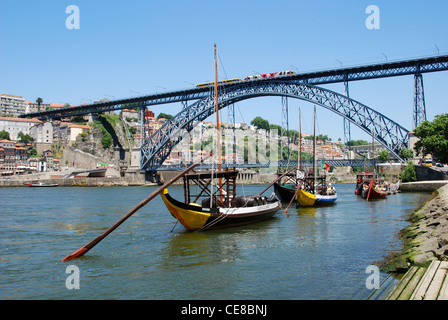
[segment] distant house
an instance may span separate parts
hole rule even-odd
[[[38,159],[37,167],[37,171],[41,172],[45,172],[53,170],[58,170],[59,168],[59,160],[56,161],[57,163],[55,167],[55,161],[53,153],[51,150],[47,150],[42,153],[42,155],[40,159]]]
[[[0,131],[4,130],[10,134],[10,139],[15,141],[19,140],[18,135],[20,131],[24,134],[28,134],[31,135],[31,128],[36,125],[42,124],[42,121],[35,119],[11,118],[13,117],[0,117]]]
[[[133,119],[137,119],[138,121],[138,111],[130,109],[123,109],[121,112],[122,117],[126,120],[127,118],[132,120]]]
[[[79,134],[88,132],[90,130],[90,126],[88,125],[83,125],[75,124],[68,122],[60,122],[55,125],[54,130],[54,137],[56,140],[60,142],[64,142],[71,145],[72,143],[76,141],[76,139]]]
[[[29,168],[33,171],[38,171],[39,164],[40,160],[40,158],[30,158],[29,163]]]
[[[235,126],[236,129],[241,129],[245,130],[249,128],[247,124],[243,122],[239,123],[236,123]]]
[[[13,172],[13,171],[15,164],[15,147],[16,149],[14,142],[13,142],[9,140],[0,140],[0,169],[2,172],[2,174],[9,171]]]
[[[74,142],[79,134],[88,132],[90,130],[90,126],[88,125],[81,125],[75,124],[71,124],[69,125],[70,133],[70,137],[69,142]]]
[[[17,144],[12,141],[8,140],[0,140],[0,171],[1,175],[7,175],[17,173],[23,173],[28,163],[29,158],[29,154],[28,149],[21,144]]]
[[[49,110],[50,106],[50,104],[48,103],[41,103],[39,109],[39,104],[36,102],[34,102],[26,101],[26,109],[25,113],[33,113],[41,111]]]
[[[53,132],[54,134],[53,124],[50,122],[46,122],[42,123],[42,122],[37,124],[30,129],[30,135],[34,138],[34,142],[41,143],[53,143]]]

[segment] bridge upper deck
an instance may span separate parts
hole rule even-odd
[[[314,85],[363,80],[425,73],[443,71],[448,71],[448,55],[440,55],[431,57],[376,64],[310,72],[300,73],[293,75],[283,76],[281,80],[289,80]],[[60,108],[56,110],[51,110],[19,115],[22,117],[35,117],[41,119],[45,119],[58,118],[93,113],[100,113],[128,108],[170,103],[201,99],[209,95],[210,88],[206,87],[177,90],[154,94],[102,102],[74,107]],[[271,81],[275,79],[252,80],[255,81]],[[232,86],[233,84],[223,86]]]

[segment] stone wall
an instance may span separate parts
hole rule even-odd
[[[421,208],[411,215],[409,219],[411,225],[404,229],[401,233],[401,237],[404,242],[404,247],[402,251],[389,261],[384,269],[387,272],[405,272],[411,265],[426,266],[434,259],[448,261],[448,183],[437,190],[435,196],[430,200],[423,204]]]
[[[441,180],[437,181],[423,181],[411,182],[401,183],[400,186],[400,190],[402,191],[417,192],[423,191],[421,192],[428,192],[434,191],[448,184],[448,180]]]
[[[417,179],[418,181],[437,180],[448,180],[448,176],[437,170],[430,167],[420,166],[416,165],[416,173]]]
[[[101,159],[89,153],[67,146],[63,150],[63,156],[61,160],[61,166],[65,166],[66,162],[68,166],[73,167],[75,164],[77,168],[89,169],[93,169],[97,168],[97,163],[105,162]]]

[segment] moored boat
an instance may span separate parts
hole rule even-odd
[[[252,223],[268,219],[274,216],[277,211],[281,209],[281,203],[273,194],[269,197],[259,195],[243,196],[237,197],[235,191],[235,183],[238,171],[234,170],[230,170],[215,173],[211,172],[187,174],[183,177],[184,181],[185,202],[174,199],[169,193],[168,188],[162,192],[161,196],[166,206],[170,212],[187,230],[192,231],[230,227]],[[225,180],[220,188],[213,189],[214,184],[213,180]],[[192,194],[191,185],[198,193]]]
[[[278,177],[278,181],[274,182],[274,191],[277,197],[283,202],[291,202],[295,198],[298,186],[302,183],[301,181],[305,175],[302,170],[293,168],[293,169],[287,172],[283,173],[279,172],[277,173]]]
[[[329,182],[328,186],[325,181],[325,176],[314,179],[314,177],[309,177],[305,179],[303,184],[300,188],[297,193],[297,201],[300,206],[308,206],[327,205],[331,205],[335,203],[337,199],[337,193],[335,188]]]
[[[302,148],[301,141],[302,143],[301,122],[301,110],[299,107],[299,135],[298,162],[297,169],[292,172],[290,171],[286,172],[282,174],[279,172],[277,173],[280,179],[274,184],[274,191],[277,196],[281,201],[290,203],[296,198],[299,186],[302,182],[301,181],[305,176],[302,166]],[[285,178],[285,180],[282,179]]]
[[[355,195],[358,195],[362,196],[363,186],[366,181],[369,182],[373,177],[373,173],[371,172],[359,172],[356,176],[356,180]]]
[[[378,183],[374,180],[368,184],[364,184],[362,192],[362,197],[367,200],[372,199],[381,199],[385,198],[388,194],[386,187],[379,183]]]
[[[335,203],[337,199],[337,193],[335,188],[330,183],[326,184],[326,176],[321,176],[317,177],[315,164],[316,154],[315,146],[316,144],[316,107],[314,107],[314,131],[313,154],[313,168],[308,175],[304,177],[299,185],[299,189],[297,192],[296,200],[300,206],[330,205]]]
[[[296,185],[294,184],[284,184],[276,182],[274,185],[274,191],[278,198],[283,202],[290,202],[293,198],[296,192]]]
[[[55,187],[59,186],[59,184],[53,183],[44,183],[40,181],[34,181],[30,182],[24,182],[23,184],[30,187]]]

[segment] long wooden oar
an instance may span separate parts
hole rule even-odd
[[[374,179],[372,178],[371,182],[370,182],[368,194],[366,201],[370,200],[369,199],[370,194],[372,187]]]
[[[202,162],[202,160],[194,164],[175,176],[152,193],[146,198],[132,209],[113,225],[107,230],[102,234],[72,254],[65,257],[62,261],[64,262],[69,261],[75,258],[82,256],[97,244],[109,234],[119,226],[132,215],[149,202],[153,199],[166,188],[193,169],[195,167]]]
[[[287,212],[292,203],[296,198],[298,192],[301,187],[302,183],[300,183],[297,187],[295,191],[294,195],[291,200],[289,204],[283,213],[288,217]]]

